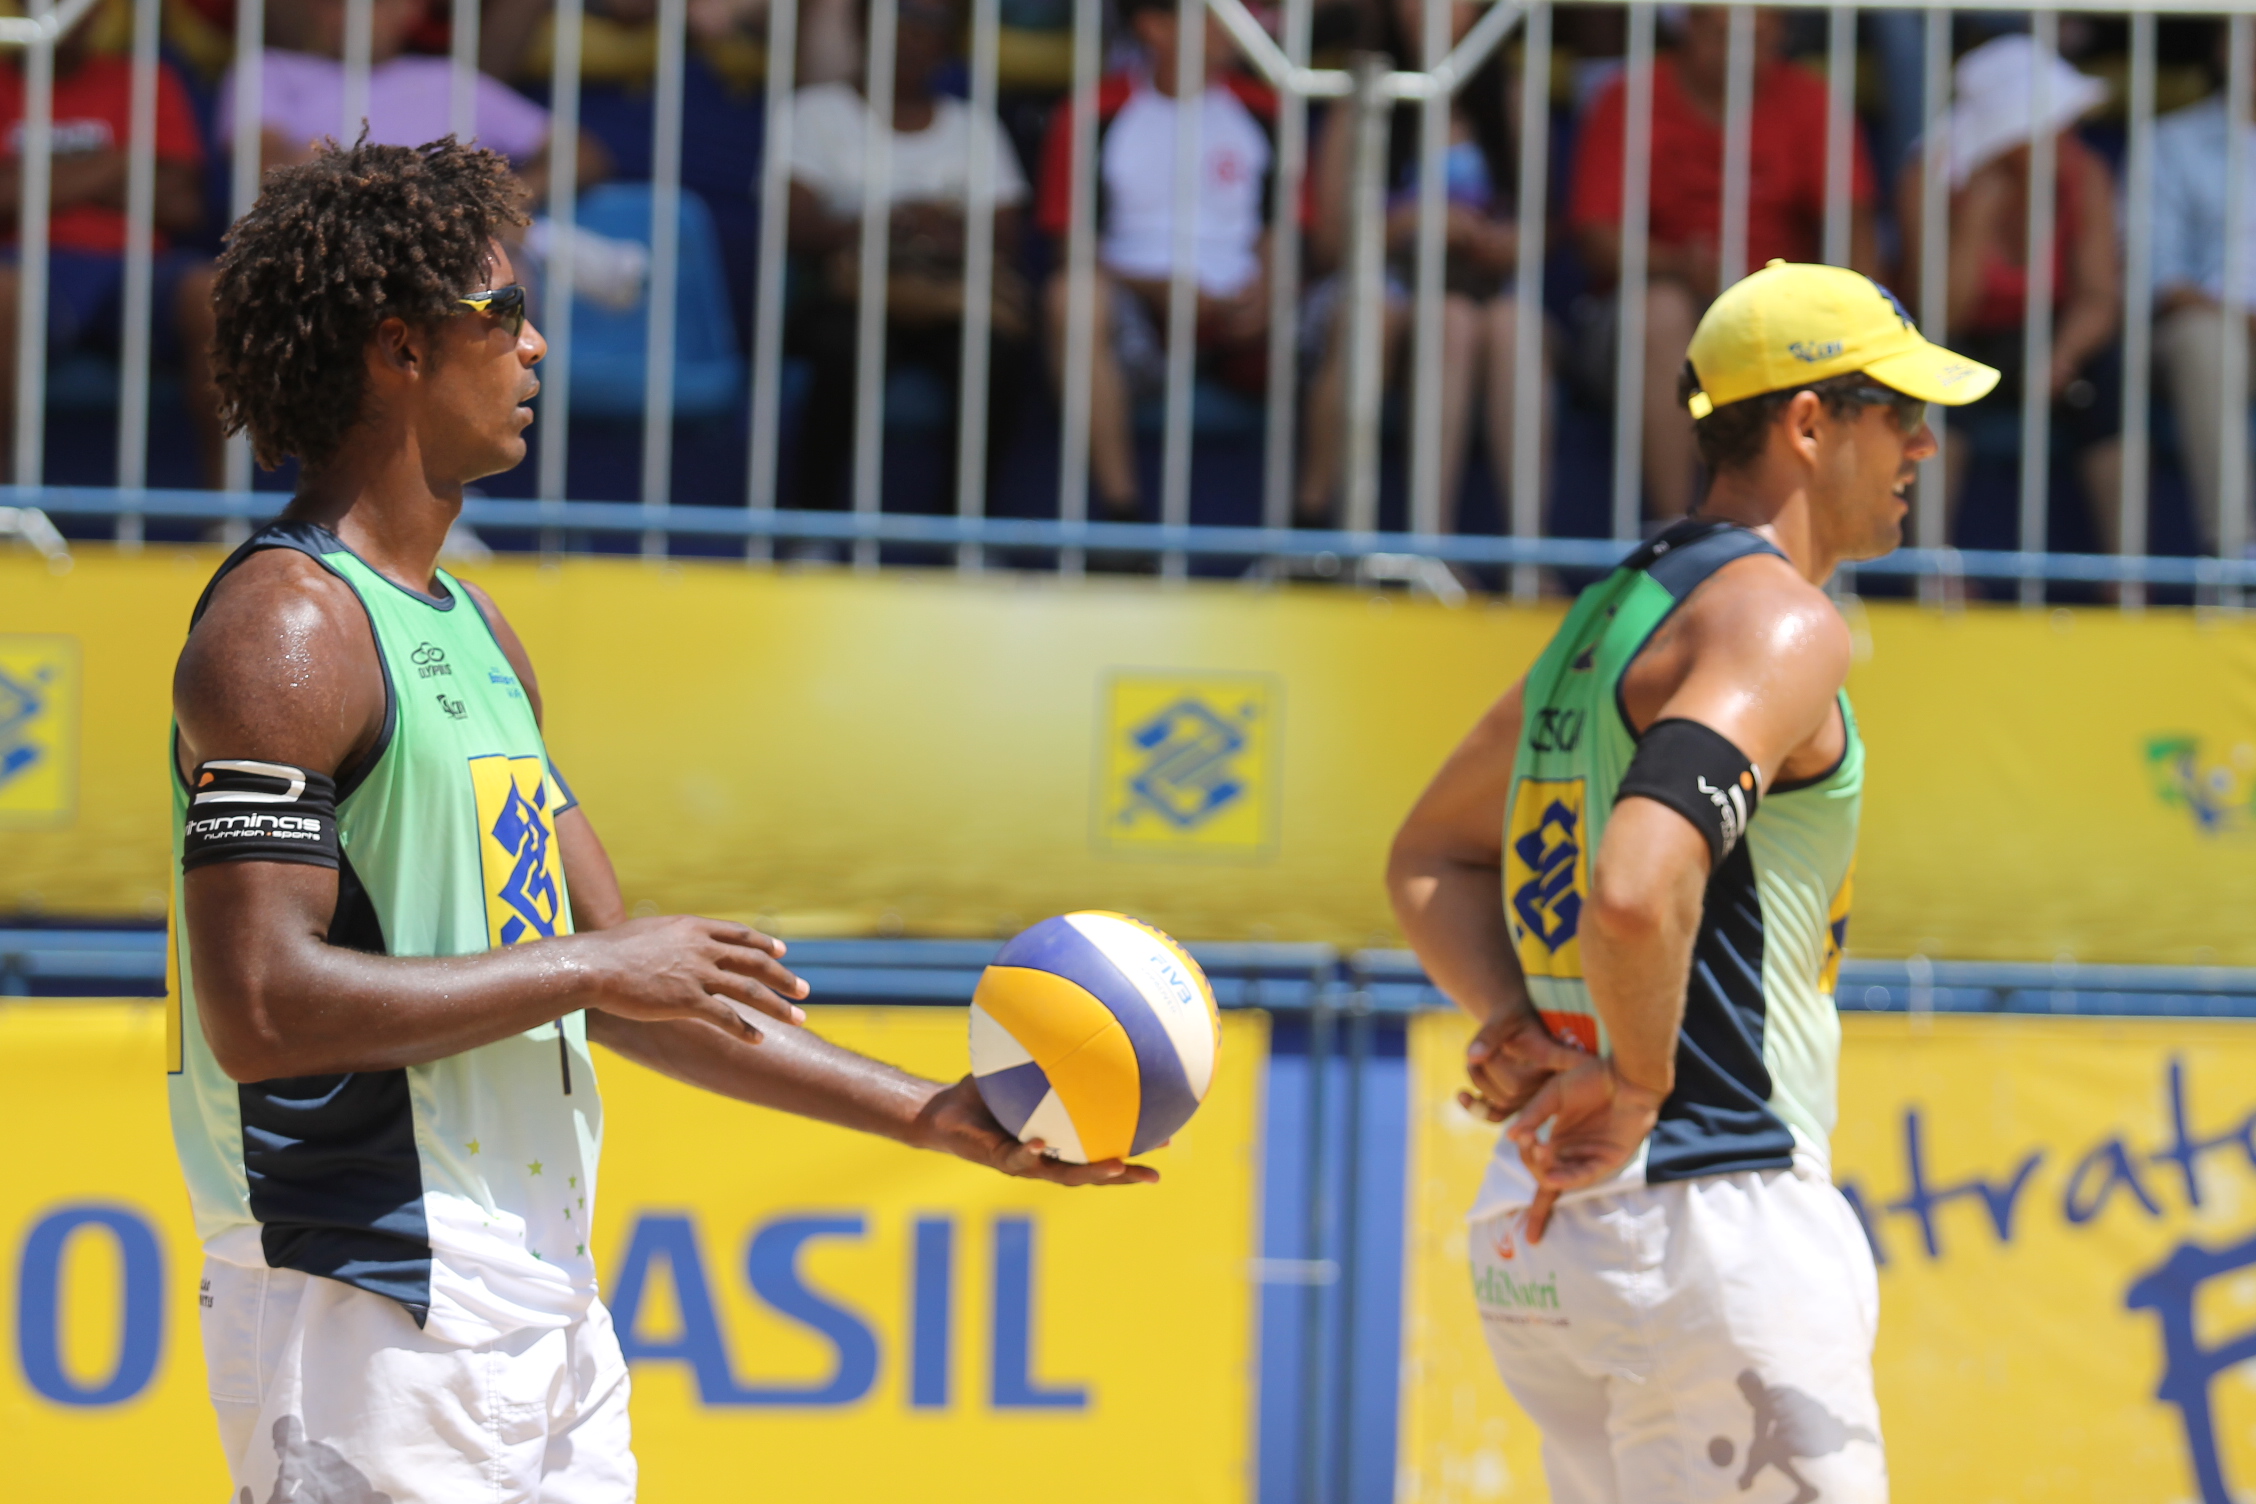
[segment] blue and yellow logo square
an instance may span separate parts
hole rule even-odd
[[[564,802],[542,756],[489,755],[468,759],[480,831],[479,844],[490,945],[496,948],[572,933],[562,859],[555,834],[555,813]]]
[[[75,814],[81,689],[81,662],[78,641],[66,635],[0,634],[0,828],[31,828],[69,824]]]
[[[1227,859],[1258,859],[1273,852],[1277,838],[1279,721],[1282,705],[1281,685],[1270,675],[1120,671],[1107,675],[1101,693],[1095,831],[1098,848],[1122,854],[1181,854]]]
[[[1589,891],[1590,860],[1583,778],[1559,780],[1523,779],[1516,785],[1506,831],[1504,858],[1504,891],[1509,931],[1524,974],[1531,977],[1580,978],[1579,917]]]

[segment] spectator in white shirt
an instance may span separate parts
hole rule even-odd
[[[1130,399],[1163,389],[1166,359],[1164,333],[1174,255],[1177,0],[1121,0],[1125,21],[1143,53],[1143,67],[1133,76],[1106,80],[1099,97],[1099,261],[1090,436],[1091,470],[1099,518],[1136,521],[1142,513],[1130,424]],[[1208,373],[1236,387],[1258,392],[1266,379],[1269,177],[1275,157],[1265,116],[1274,118],[1274,100],[1234,72],[1235,51],[1221,24],[1206,13],[1206,85],[1201,104],[1196,202],[1197,344]],[[1070,100],[1052,123],[1043,168],[1040,223],[1062,245],[1070,218]],[[1069,280],[1061,270],[1046,290],[1047,319],[1054,370],[1062,380]]]
[[[2216,552],[2219,542],[2222,443],[2228,425],[2218,381],[2228,328],[2223,307],[2225,245],[2236,234],[2242,246],[2256,246],[2256,126],[2244,119],[2235,125],[2247,150],[2240,225],[2226,225],[2228,125],[2222,90],[2164,117],[2156,125],[2153,206],[2154,358],[2174,410],[2181,466],[2187,475],[2205,551]],[[2256,306],[2256,251],[2244,255],[2242,306]],[[2248,444],[2248,418],[2245,412],[2231,416],[2238,443]],[[2250,338],[2243,320],[2237,337]]]
[[[1014,425],[1030,320],[1030,293],[1012,266],[1029,186],[999,121],[934,88],[938,73],[955,58],[963,21],[959,0],[899,0],[889,178],[889,247],[886,316],[888,368],[918,367],[957,399],[963,319],[966,192],[974,152],[987,155],[994,194],[995,263],[990,340],[989,449],[997,452]],[[799,506],[838,507],[852,449],[865,150],[874,119],[860,86],[831,82],[797,90],[792,104],[789,246],[815,269],[814,288],[791,316],[786,346],[813,367],[813,386],[800,432],[796,490]]]

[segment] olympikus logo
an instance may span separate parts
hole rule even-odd
[[[1700,792],[1709,798],[1719,811],[1723,834],[1722,849],[1727,854],[1734,848],[1745,829],[1747,814],[1743,792],[1738,783],[1719,788],[1709,783],[1704,776],[1696,775],[1696,782]]]
[[[417,668],[419,677],[426,679],[436,676],[452,676],[452,668],[447,664],[444,650],[431,643],[425,642],[418,645],[411,654],[411,661]]]
[[[200,819],[192,818],[185,823],[189,835],[210,838],[229,838],[265,833],[277,835],[287,839],[319,840],[322,829],[320,817],[293,815],[216,815]]]

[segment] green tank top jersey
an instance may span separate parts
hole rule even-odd
[[[1823,1159],[1834,1122],[1840,1029],[1831,993],[1847,921],[1863,772],[1863,748],[1845,692],[1839,702],[1847,741],[1840,762],[1816,780],[1770,786],[1743,836],[1710,876],[1692,966],[1673,1091],[1632,1175],[1656,1183],[1708,1174],[1789,1166],[1798,1147]],[[1750,554],[1779,552],[1754,532],[1715,522],[1687,521],[1668,530],[1583,593],[1529,674],[1504,836],[1504,895],[1509,933],[1535,1004],[1554,1033],[1598,1053],[1610,1047],[1584,981],[1577,932],[1595,855],[1638,741],[1619,698],[1623,675],[1659,626],[1715,569]]]
[[[219,1069],[201,1029],[186,926],[175,924],[177,1025],[170,1089],[172,1120],[200,1234],[214,1258],[332,1277],[399,1301],[435,1335],[475,1343],[530,1326],[563,1326],[587,1307],[595,1282],[587,1245],[601,1132],[600,1104],[582,1014],[443,1059],[402,1069],[236,1084]],[[258,549],[289,548],[307,554],[353,589],[367,614],[386,680],[384,729],[368,755],[338,774],[339,899],[329,942],[396,957],[462,956],[572,932],[556,822],[571,797],[551,766],[527,696],[476,603],[443,571],[429,597],[386,580],[324,528],[283,521],[263,530],[225,563],[197,607],[198,617],[225,574]],[[174,760],[175,913],[179,913],[181,830],[191,796]],[[260,748],[224,748],[217,755],[256,756]]]

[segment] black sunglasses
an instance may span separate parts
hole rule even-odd
[[[527,318],[527,294],[524,286],[516,283],[456,299],[457,304],[497,317],[514,338],[522,334]]]
[[[1893,389],[1877,385],[1865,385],[1855,389],[1854,395],[1859,402],[1868,406],[1879,405],[1891,408],[1900,431],[1907,436],[1915,434],[1926,421],[1928,405],[1927,401]]]

